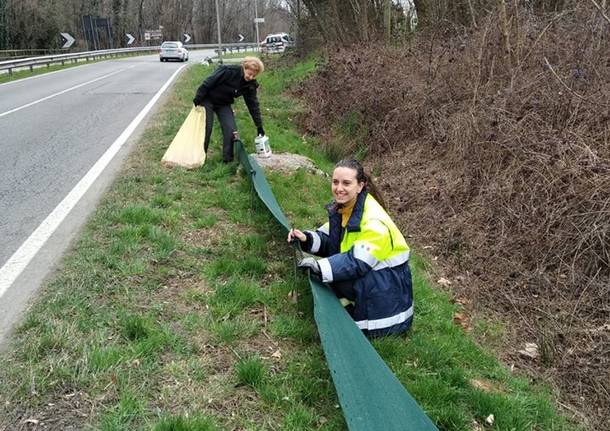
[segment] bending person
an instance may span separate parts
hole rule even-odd
[[[194,105],[206,107],[206,121],[204,147],[206,154],[208,149],[213,126],[213,113],[217,115],[221,126],[223,137],[223,162],[228,163],[232,161],[234,156],[233,144],[237,130],[232,105],[236,97],[243,96],[250,114],[257,128],[258,135],[265,135],[263,127],[257,95],[258,84],[255,78],[264,71],[264,66],[261,60],[255,57],[245,57],[240,65],[220,65],[210,76],[205,79],[198,89],[193,100]]]
[[[341,160],[335,166],[332,178],[332,193],[335,199],[327,206],[329,221],[315,231],[301,231],[293,228],[288,235],[288,241],[300,240],[303,251],[322,257],[319,261],[311,257],[306,257],[299,263],[300,267],[309,269],[320,276],[323,282],[328,283],[361,330],[368,336],[373,337],[404,332],[410,328],[413,317],[412,282],[409,264],[409,248],[403,236],[383,207],[383,201],[360,163],[355,160]]]

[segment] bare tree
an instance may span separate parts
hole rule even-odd
[[[115,46],[126,46],[126,33],[133,34],[139,41],[135,44],[158,43],[158,40],[144,41],[144,31],[162,28],[164,39],[181,39],[184,33],[190,33],[193,43],[211,43],[215,41],[216,27],[216,13],[214,0],[54,0],[0,0],[0,31],[6,31],[0,35],[10,39],[14,48],[37,48],[50,49],[59,48],[62,43],[59,33],[68,32],[77,38],[76,49],[86,49],[82,17],[88,15],[108,18],[112,23],[112,41]],[[254,20],[254,0],[220,0],[221,32],[225,41],[237,41],[241,33],[247,41],[255,41]],[[284,19],[284,15],[271,12],[287,9],[282,0],[256,0],[259,16],[264,17],[269,14],[275,19]],[[263,26],[262,32],[275,30],[276,23],[267,20]],[[8,29],[3,25],[5,21],[12,23]]]

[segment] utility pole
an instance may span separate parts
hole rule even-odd
[[[219,63],[221,64],[223,63],[222,58],[222,52],[221,31],[220,22],[219,5],[218,0],[215,0],[216,10],[217,25],[218,43],[218,47]]]
[[[259,29],[258,25],[259,25],[258,19],[257,4],[258,0],[254,0],[255,16],[255,21],[256,35],[256,39],[257,45],[260,49],[259,43],[260,45]]]

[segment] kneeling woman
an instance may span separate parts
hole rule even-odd
[[[410,328],[413,316],[412,281],[408,262],[409,248],[403,236],[381,204],[382,200],[359,162],[355,160],[342,160],[336,164],[332,179],[333,202],[327,206],[329,221],[315,231],[290,230],[287,241],[299,240],[304,251],[324,258],[319,260],[309,257],[304,258],[299,265],[321,276],[322,281],[329,284],[365,335],[374,337],[403,332]]]

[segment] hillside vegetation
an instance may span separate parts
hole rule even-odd
[[[578,6],[552,13],[498,2],[501,6],[465,26],[448,24],[424,30],[404,42],[388,44],[361,44],[330,49],[320,73],[297,92],[313,106],[303,119],[306,130],[320,134],[334,158],[349,154],[363,155],[369,168],[377,174],[393,210],[421,250],[439,261],[457,301],[466,304],[470,311],[498,318],[506,328],[496,347],[506,362],[540,380],[550,380],[560,389],[564,407],[595,429],[608,429],[607,414],[610,409],[610,294],[610,102],[610,67],[608,35],[610,20],[593,2],[579,2]],[[536,344],[529,353],[525,351],[525,342]]]
[[[246,173],[235,164],[222,164],[220,130],[215,129],[205,166],[193,171],[163,167],[159,162],[191,108],[193,93],[212,67],[196,65],[183,72],[150,124],[80,237],[32,305],[0,359],[0,431],[95,429],[103,431],[196,431],[243,430],[338,431],[348,429],[317,334],[311,291],[304,275],[296,272],[293,250],[285,241],[285,234],[256,197]],[[557,412],[547,385],[533,385],[498,362],[492,353],[478,345],[452,320],[464,307],[450,303],[448,295],[429,285],[430,264],[415,251],[411,257],[417,312],[414,327],[404,335],[371,340],[375,349],[441,431],[471,431],[493,422],[493,430],[532,430],[576,431],[582,429]],[[311,157],[324,172],[332,171],[332,162],[319,151],[320,142],[298,132],[294,119],[303,111],[300,103],[283,92],[316,71],[312,58],[287,69],[267,61],[268,69],[261,77],[261,101],[265,114],[265,129],[273,139],[273,153],[298,153]],[[326,217],[322,203],[330,199],[329,177],[300,169],[292,174],[265,171],[277,201],[295,226],[316,226]],[[233,105],[245,147],[253,151],[255,129],[243,100]]]

